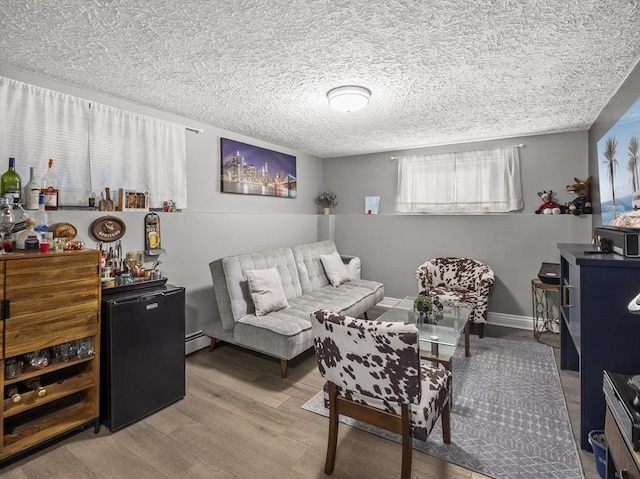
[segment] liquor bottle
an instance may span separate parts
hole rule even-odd
[[[39,249],[40,236],[34,229],[35,219],[30,217],[26,219],[26,229],[17,233],[16,236],[16,249],[22,250],[25,249]],[[30,248],[26,248],[29,244]]]
[[[91,211],[92,209],[92,211],[97,209],[97,200],[96,202],[97,194],[93,191],[89,190],[87,193],[88,206]]]
[[[24,380],[24,384],[28,390],[32,390],[35,391],[38,397],[42,397],[46,395],[47,391],[41,384],[40,378],[36,377],[37,378],[32,378],[25,381]]]
[[[41,184],[42,185],[41,192],[45,194],[45,210],[58,210],[59,200],[58,181],[53,169],[54,161],[53,159],[49,159],[47,173],[43,176]]]
[[[21,202],[18,202],[14,207],[15,223],[13,231],[15,232],[20,231],[24,229],[24,224],[26,220],[29,216],[26,212]]]
[[[30,217],[19,202],[14,208],[13,212],[14,214],[14,224],[11,237],[10,247],[16,247],[17,239],[21,232],[25,231],[27,228],[27,221]],[[7,241],[5,241],[4,247],[8,252],[7,247]]]
[[[37,210],[39,202],[40,187],[38,182],[35,176],[36,167],[30,167],[30,180],[24,188],[24,203],[25,209],[30,210]]]
[[[21,190],[21,178],[15,170],[15,158],[9,158],[9,166],[7,171],[2,176],[0,181],[1,183],[0,192],[0,196],[9,198],[12,205],[15,205],[20,202]]]
[[[17,403],[21,401],[21,396],[19,393],[17,386],[13,385],[6,387],[6,391],[5,396],[7,399],[11,399],[12,402]]]
[[[34,230],[40,234],[39,240],[45,240],[45,234],[48,230],[50,224],[49,219],[49,215],[46,211],[46,194],[41,192],[39,195],[39,200],[38,211],[34,214],[35,223]]]

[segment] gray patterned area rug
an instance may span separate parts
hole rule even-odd
[[[487,337],[481,339],[471,336],[471,357],[464,358],[464,347],[459,347],[453,359],[453,403],[451,419],[451,445],[442,443],[441,424],[439,420],[426,442],[414,441],[414,449],[486,475],[501,479],[535,479],[546,478],[583,479],[584,477],[576,445],[574,441],[558,372],[551,347],[542,344]],[[400,442],[398,435],[341,416],[340,421],[395,441]],[[321,392],[303,405],[303,409],[327,416]]]

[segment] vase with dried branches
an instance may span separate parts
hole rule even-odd
[[[318,194],[314,200],[315,204],[322,208],[322,214],[326,215],[330,214],[330,208],[337,206],[338,202],[336,193],[331,191],[325,191]]]

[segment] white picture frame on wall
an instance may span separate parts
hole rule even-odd
[[[379,196],[365,196],[365,208],[364,212],[369,215],[374,214],[379,214],[380,198]]]

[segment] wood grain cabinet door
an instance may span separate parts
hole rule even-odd
[[[0,261],[0,316],[1,314],[0,323],[0,360],[4,359],[4,319],[4,304],[5,294],[4,290],[5,274],[5,261]],[[2,368],[2,375],[4,375],[4,362],[0,361]],[[4,382],[4,376],[2,376],[2,377]]]
[[[2,386],[3,400],[4,398],[4,382],[5,378],[4,376],[5,372],[4,359],[4,282],[5,262],[0,260],[0,335],[0,386]],[[0,412],[0,438],[4,438],[4,423],[3,416]],[[0,453],[1,455],[4,449],[4,440],[0,440]]]
[[[614,477],[613,471],[608,469],[616,468],[618,474],[617,477],[624,479],[640,479],[640,472],[637,461],[638,453],[634,452],[632,448],[625,440],[609,408],[607,407],[605,426],[605,432],[608,448],[608,454],[613,460],[614,464],[607,464],[607,477]]]
[[[100,298],[101,291],[99,270],[100,258],[98,251],[85,251],[17,259],[5,262],[5,298],[8,303],[8,311],[4,323],[5,357],[10,357],[70,341],[96,335],[99,330]]]

